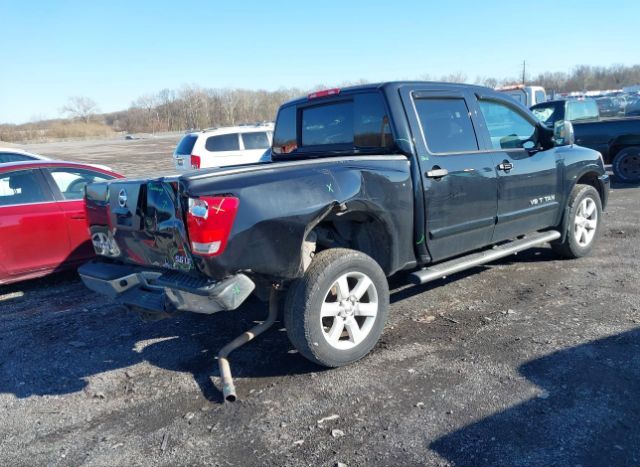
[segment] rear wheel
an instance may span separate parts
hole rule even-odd
[[[338,367],[354,362],[365,356],[375,345],[381,334],[388,314],[389,302],[388,285],[383,271],[375,261],[364,253],[347,249],[337,248],[323,251],[317,254],[302,278],[295,281],[289,289],[285,303],[284,320],[289,338],[298,351],[308,359],[323,366]]]
[[[578,258],[589,254],[593,247],[600,229],[600,224],[602,216],[602,209],[600,197],[598,192],[594,187],[587,185],[576,185],[572,191],[569,200],[567,229],[564,241],[552,243],[552,248],[560,255],[567,258]]]
[[[612,169],[617,179],[623,182],[630,183],[640,182],[640,146],[633,146],[621,150],[615,157],[612,163]]]

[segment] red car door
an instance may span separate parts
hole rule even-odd
[[[19,169],[0,172],[0,260],[6,277],[0,277],[0,282],[13,280],[17,277],[43,270],[53,270],[65,262],[69,248],[69,238],[67,232],[65,215],[55,201],[53,194],[39,169]]]
[[[47,177],[57,199],[60,210],[65,214],[69,240],[69,261],[77,262],[89,259],[95,255],[90,239],[84,204],[84,190],[86,185],[95,182],[99,182],[113,178],[113,176],[105,174],[99,171],[86,168],[72,167],[46,167],[43,174]]]

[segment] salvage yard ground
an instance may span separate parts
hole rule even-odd
[[[222,404],[215,352],[267,313],[264,305],[252,300],[237,311],[205,316],[186,314],[172,320],[145,322],[112,302],[85,289],[74,272],[0,288],[0,465],[299,465],[332,466],[339,462],[349,465],[640,465],[640,187],[614,185],[599,244],[591,257],[573,261],[557,260],[546,246],[422,287],[409,287],[403,274],[392,279],[391,316],[381,341],[369,357],[349,367],[329,371],[313,365],[292,350],[281,324],[231,356],[240,402]],[[173,172],[170,155],[179,136],[147,139],[56,143],[27,146],[29,150],[65,159],[105,164],[131,177]]]

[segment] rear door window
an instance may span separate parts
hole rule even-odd
[[[461,98],[419,98],[415,100],[415,105],[427,146],[432,153],[457,153],[478,151],[479,147],[476,136],[465,100]]]
[[[251,132],[241,134],[245,150],[250,150],[267,149],[269,146],[269,139],[266,132]]]
[[[190,155],[197,140],[197,135],[187,135],[182,138],[175,151],[176,154],[185,155]]]
[[[53,197],[49,190],[46,190],[43,186],[40,171],[28,170],[19,170],[0,174],[0,206],[4,206],[36,203],[53,201]]]
[[[239,133],[233,133],[231,134],[220,135],[208,137],[205,146],[206,150],[212,152],[232,151],[236,151],[240,150],[239,141]]]

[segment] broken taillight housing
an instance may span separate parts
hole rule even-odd
[[[235,197],[223,196],[204,196],[199,198],[189,198],[188,204],[187,225],[192,253],[197,255],[208,256],[215,256],[224,252],[239,206],[239,199]]]

